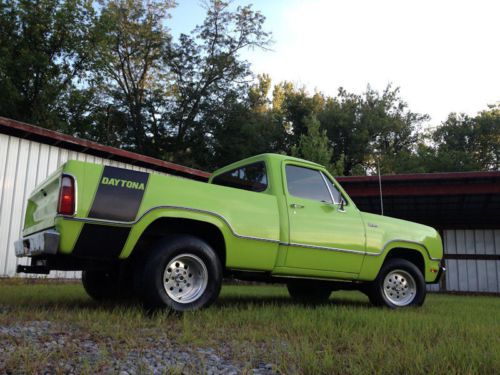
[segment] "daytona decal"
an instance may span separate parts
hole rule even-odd
[[[93,203],[88,216],[90,218],[94,218],[119,221],[134,221],[138,211],[143,197],[149,174],[147,173],[108,166],[105,165]]]
[[[118,186],[123,188],[124,187],[132,189],[144,190],[144,183],[136,182],[137,181],[122,180],[113,178],[103,177],[101,181],[101,184],[108,185]]]

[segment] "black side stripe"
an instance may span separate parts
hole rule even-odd
[[[149,174],[142,172],[113,167],[105,165],[93,203],[88,216],[90,218],[102,219],[118,221],[133,221],[136,217],[148,182]]]
[[[83,227],[74,248],[72,255],[79,257],[97,259],[116,259],[120,254],[126,242],[131,228],[121,227],[117,227],[85,223]]]

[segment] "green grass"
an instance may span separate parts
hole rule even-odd
[[[249,369],[262,362],[272,363],[280,373],[327,374],[500,374],[500,297],[442,295],[430,294],[422,308],[396,311],[371,307],[363,295],[356,292],[335,292],[329,304],[317,307],[308,307],[292,303],[284,286],[225,285],[217,304],[211,308],[178,316],[164,313],[147,316],[139,306],[132,304],[97,304],[88,298],[79,284],[63,283],[30,284],[20,281],[1,281],[0,286],[0,327],[20,325],[26,322],[52,321],[51,333],[71,330],[69,344],[55,352],[42,352],[26,339],[0,334],[1,345],[11,341],[20,348],[15,353],[2,353],[6,369],[18,368],[34,373],[48,364],[59,363],[61,359],[77,359],[89,374],[104,368],[107,359],[123,356],[128,350],[148,347],[166,338],[185,348],[213,348],[224,356]],[[97,359],[86,358],[78,350],[77,343],[82,340],[91,340],[100,344],[101,354]]]

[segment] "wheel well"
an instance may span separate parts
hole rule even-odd
[[[422,275],[425,275],[425,263],[424,259],[422,255],[419,251],[413,249],[401,248],[396,248],[390,250],[386,257],[384,262],[390,259],[395,258],[399,258],[407,260],[411,262],[417,266],[422,273]]]
[[[154,242],[170,234],[186,234],[193,235],[207,242],[215,250],[224,268],[226,263],[226,250],[225,241],[222,233],[218,227],[212,224],[196,220],[176,218],[160,218],[150,224],[142,234],[134,248],[132,253],[132,257],[142,257],[150,251]]]

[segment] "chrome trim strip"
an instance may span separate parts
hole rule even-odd
[[[232,271],[239,272],[253,273],[266,274],[270,272],[271,271],[265,270],[256,270],[246,269],[232,268],[228,268]]]
[[[320,171],[320,173],[327,188],[331,198],[333,205],[338,205],[337,211],[343,213],[345,212],[345,208],[340,208],[342,207],[341,202],[337,202],[335,201],[333,193],[329,183],[327,182],[330,182],[333,186],[333,182],[329,181],[328,177],[322,172],[324,171]],[[341,200],[344,199],[342,195],[339,190],[339,192],[341,195]]]
[[[333,196],[332,192],[327,182],[326,178],[322,172],[323,171],[319,171],[325,185],[326,186],[330,196],[332,203],[333,204],[335,205],[336,203]]]
[[[95,218],[81,218],[58,214],[56,217],[61,218],[68,220],[81,222],[88,223],[100,224],[105,225],[126,226],[132,226],[137,223],[135,222],[124,222],[112,220],[99,219]]]
[[[388,246],[393,242],[397,242],[410,243],[422,246],[425,250],[429,259],[433,261],[440,261],[442,258],[435,258],[431,257],[430,253],[426,246],[422,243],[414,241],[408,240],[398,239],[394,239],[385,243],[380,252],[372,252],[353,250],[338,248],[321,246],[304,244],[296,243],[288,243],[280,242],[280,245],[298,247],[310,248],[314,249],[332,251],[357,254],[371,256],[379,256],[383,254]]]
[[[133,221],[127,222],[101,219],[87,218],[80,218],[62,215],[56,215],[56,217],[62,217],[62,218],[75,221],[91,223],[107,225],[128,226],[132,226],[139,222],[143,217],[152,211],[158,209],[168,209],[181,210],[200,213],[204,213],[209,214],[218,218],[222,220],[228,227],[234,236],[238,238],[254,240],[258,241],[276,243],[280,243],[279,240],[249,236],[238,234],[231,225],[225,217],[217,213],[212,211],[180,206],[174,206],[166,205],[164,206],[159,206],[153,207],[144,212],[140,217]]]
[[[296,247],[302,247],[315,249],[322,250],[332,251],[348,253],[353,253],[363,255],[367,253],[365,251],[353,250],[338,248],[321,246],[304,244],[296,243],[279,243],[282,245]]]
[[[282,275],[278,273],[272,273],[271,276],[275,278],[297,279],[318,280],[322,281],[337,282],[342,282],[350,284],[358,284],[361,282],[358,280],[350,280],[338,278],[322,277],[301,276],[293,275]],[[345,272],[346,274],[359,275],[356,273],[352,273]]]

